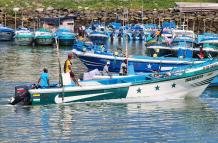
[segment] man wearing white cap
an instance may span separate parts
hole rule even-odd
[[[103,74],[104,76],[108,76],[109,74],[109,69],[110,61],[107,61],[107,62],[103,69]]]

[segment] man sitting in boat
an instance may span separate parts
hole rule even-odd
[[[120,69],[120,73],[118,74],[122,76],[127,75],[127,59],[125,59],[122,63]]]
[[[40,88],[48,88],[49,86],[49,77],[47,68],[45,68],[44,67],[43,72],[38,80],[38,82],[37,82]]]
[[[110,61],[107,61],[107,62],[103,69],[103,75],[106,76],[110,76],[109,71],[109,69]]]
[[[72,53],[70,53],[68,54],[68,58],[65,62],[64,67],[64,73],[69,73],[71,78],[77,86],[81,86],[80,85],[75,76],[75,75],[72,70],[72,62],[71,61],[73,56]]]

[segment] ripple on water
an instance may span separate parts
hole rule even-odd
[[[121,103],[117,104],[111,103],[98,103],[63,105],[39,106],[30,107],[8,106],[1,106],[0,112],[1,114],[1,119],[0,129],[2,134],[0,136],[1,140],[5,141],[10,138],[12,142],[17,141],[24,142],[22,141],[33,142],[40,139],[42,142],[46,142],[50,140],[78,142],[127,142],[125,141],[134,142],[196,142],[217,139],[218,127],[217,112],[215,111],[200,100],[196,99],[191,101],[177,100],[163,102],[149,103]]]

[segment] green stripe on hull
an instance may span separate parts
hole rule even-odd
[[[126,98],[128,90],[128,87],[123,87],[125,88],[106,89],[96,90],[83,91],[69,92],[65,92],[64,95],[64,101],[65,103],[76,102],[96,101],[102,100],[117,99]],[[37,96],[31,95],[32,101],[32,105],[39,105],[54,104],[61,103],[62,101],[62,93],[41,93],[40,96]],[[36,99],[40,99],[40,101],[38,100],[34,100]]]

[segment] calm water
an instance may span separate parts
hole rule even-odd
[[[218,89],[207,89],[200,98],[194,99],[178,100],[174,100],[162,102],[146,103],[138,101],[134,103],[92,103],[61,105],[37,106],[29,107],[13,106],[7,105],[8,98],[14,94],[14,86],[23,84],[36,82],[43,67],[48,67],[49,71],[50,77],[53,82],[58,80],[58,67],[55,48],[51,47],[19,47],[9,43],[1,43],[0,46],[0,131],[0,142],[72,142],[121,142],[125,143],[130,142],[136,143],[146,142],[150,143],[159,142],[187,142],[200,143],[209,142],[213,143],[218,142]],[[130,53],[140,54],[144,54],[143,44],[138,42],[129,43]],[[61,62],[62,66],[70,48],[60,48]],[[75,59],[73,63],[81,68],[74,67],[78,74],[86,69],[81,65],[79,60]],[[122,42],[116,44],[112,47],[122,47]]]

